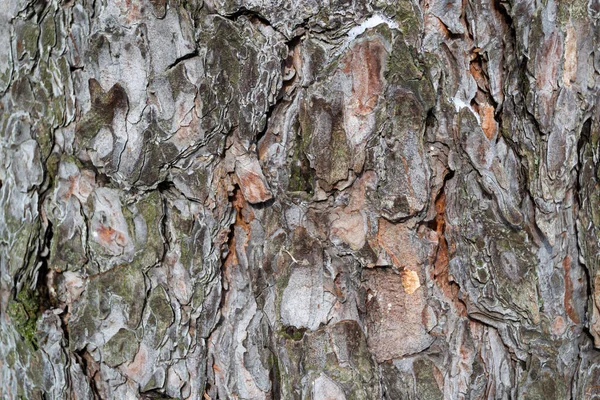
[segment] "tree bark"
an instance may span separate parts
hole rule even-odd
[[[419,0],[336,1],[290,0],[4,0],[0,12],[0,397],[10,399],[232,399],[591,399],[600,396],[600,149],[600,0]]]

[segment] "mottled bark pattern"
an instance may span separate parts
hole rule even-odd
[[[3,0],[0,15],[0,397],[10,399],[157,399],[590,399],[600,397],[600,33],[600,0],[358,0],[352,1],[272,0]]]

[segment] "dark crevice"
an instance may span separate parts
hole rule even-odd
[[[548,254],[552,254],[552,247],[547,236],[541,229],[537,223],[535,219],[535,214],[537,211],[535,204],[534,197],[531,193],[528,188],[524,188],[523,192],[529,199],[534,209],[534,214],[532,219],[531,217],[531,228],[530,235],[535,239],[539,240],[539,244],[543,245]],[[524,179],[528,179],[528,175],[523,175],[527,178]]]
[[[188,196],[184,193],[177,187],[173,181],[165,180],[158,183],[155,189],[151,188],[147,190],[142,190],[138,193],[145,193],[154,190],[158,190],[162,195],[166,195],[168,193],[184,198],[189,201],[195,203],[202,203],[201,201],[195,198]]]
[[[107,175],[98,171],[97,172],[95,176],[95,181],[98,186],[102,187],[109,186],[111,183],[111,178]]]
[[[436,129],[438,125],[438,121],[435,115],[435,108],[437,107],[433,107],[428,110],[425,121],[425,129],[426,133],[428,133]],[[438,91],[437,96],[440,96],[441,86],[441,84],[439,88],[438,86]],[[430,142],[433,143],[434,141]]]
[[[167,192],[175,187],[174,183],[171,181],[166,180],[161,182],[157,185],[157,189],[160,193],[164,193]]]
[[[281,373],[279,364],[279,360],[274,350],[270,346],[269,349],[272,359],[272,365],[269,370],[269,379],[272,385],[271,388],[271,400],[281,400]]]
[[[262,131],[256,134],[255,143],[258,145],[263,137],[264,137],[269,127],[269,122],[274,110],[281,102],[281,100],[286,98],[287,90],[294,86],[299,76],[298,71],[295,71],[294,76],[287,80],[283,80],[281,88],[274,103],[269,106],[265,113],[265,125]],[[288,50],[288,57],[284,60],[281,61],[281,69],[282,77],[285,77],[286,69],[290,69],[294,68],[293,63],[293,56],[297,46],[302,42],[302,35],[293,38],[286,43]]]
[[[446,230],[447,226],[446,219],[446,183],[454,177],[454,171],[448,169],[448,173],[445,175],[443,185],[438,194],[435,201],[436,216],[433,220],[426,223],[426,226],[436,232],[438,237],[438,245],[433,263],[433,279],[440,290],[461,316],[468,316],[467,310],[467,306],[461,297],[460,285],[451,277],[450,268],[450,247],[446,238]]]
[[[234,13],[221,16],[235,22],[237,21],[239,17],[244,16],[248,18],[252,23],[257,21],[267,26],[273,25],[263,16],[258,12],[250,10],[245,7],[241,7],[239,10]]]
[[[288,91],[292,92],[294,86],[298,80],[299,76],[300,76],[299,71],[295,70],[294,61],[294,56],[296,52],[299,45],[303,42],[304,36],[304,32],[299,35],[294,37],[285,43],[288,49],[288,55],[286,59],[282,61],[282,70],[283,82],[281,90],[279,96],[285,96]],[[286,70],[291,70],[294,69],[294,75],[286,80]]]
[[[167,194],[172,190],[177,190],[173,182],[168,180],[166,180],[159,183],[155,189],[158,190],[161,201],[162,211],[160,218],[159,225],[160,232],[159,232],[163,242],[163,251],[161,260],[156,265],[166,265],[166,260],[168,256],[168,253],[171,248],[171,237],[169,233],[169,205],[167,200],[168,198]],[[146,296],[146,302],[148,297]]]
[[[76,71],[81,70],[83,71],[85,66],[77,66],[69,65],[69,69],[71,73],[72,73]]]
[[[50,298],[48,281],[47,280],[49,270],[48,266],[48,262],[50,254],[51,243],[53,236],[53,224],[48,220],[48,226],[46,230],[42,247],[42,252],[37,255],[36,265],[39,265],[37,282],[36,285],[36,290],[40,298],[40,302],[41,312],[53,308],[57,305],[56,300]]]
[[[279,103],[279,101],[275,101],[272,105],[269,106],[265,113],[265,125],[262,131],[258,132],[256,135],[254,143],[257,145],[260,143],[261,139],[265,136],[267,131],[269,127],[269,121],[274,109]]]
[[[465,37],[465,33],[458,33],[451,31],[449,27],[438,17],[435,15],[431,14],[437,21],[439,23],[444,27],[445,31],[444,33],[450,41],[456,41],[461,40]]]
[[[289,339],[295,341],[299,341],[303,339],[304,335],[307,330],[306,328],[299,328],[289,325],[291,326],[284,326],[281,330],[281,335],[287,339]]]
[[[44,230],[43,225],[37,227],[39,234],[33,233],[29,236],[27,247],[36,253],[28,253],[19,271],[13,277],[13,295],[7,308],[7,312],[15,328],[25,341],[32,346],[35,351],[39,349],[38,343],[37,324],[43,312],[53,308],[57,305],[57,301],[51,298],[48,277],[49,268],[48,263],[53,235],[53,227],[51,222],[47,219],[47,226]],[[46,184],[46,189],[40,192],[40,200],[38,204],[38,214],[43,215],[42,207],[49,192]],[[46,175],[45,182],[49,180]]]
[[[169,70],[175,67],[182,62],[199,56],[199,53],[197,49],[192,52],[184,55],[178,58],[165,69]]]
[[[574,192],[575,191],[574,197],[578,207],[574,207],[575,212],[579,212],[583,202],[583,197],[585,197],[581,173],[583,169],[585,146],[591,143],[591,118],[588,118],[583,124],[577,146],[577,151],[578,161],[575,168],[576,172]],[[589,325],[591,312],[589,308],[591,300],[593,303],[592,281],[592,277],[583,257],[583,250],[580,243],[579,220],[578,215],[574,215],[575,222],[574,226],[576,238],[577,256],[577,262],[582,269],[586,280],[586,303],[584,320],[582,324],[582,329],[585,335],[589,337],[593,343],[594,339]]]
[[[578,143],[577,150],[578,158],[578,162],[577,167],[578,173],[581,169],[583,156],[582,151],[585,144],[590,143],[591,137],[591,118],[589,118],[583,123]]]
[[[455,172],[449,169],[444,177],[442,186],[439,191],[435,199],[434,203],[438,204],[442,197],[445,197],[445,191],[447,182],[455,176]],[[437,232],[440,228],[444,233],[445,228],[445,219],[440,219],[436,217],[432,220],[424,222],[427,227]],[[441,211],[443,210],[438,210],[438,212]],[[445,212],[444,208],[443,212]]]
[[[586,287],[586,293],[587,299],[586,303],[584,319],[582,325],[583,332],[593,341],[594,341],[593,335],[592,335],[589,324],[590,320],[590,312],[589,308],[590,300],[591,298],[593,302],[592,295],[593,297],[590,272],[585,264],[582,264],[581,266],[585,276],[587,282]],[[581,250],[578,244],[578,252],[582,251]]]
[[[153,390],[142,392],[140,394],[140,399],[143,400],[177,400],[164,394],[164,392],[159,390],[153,389]]]
[[[235,226],[241,216],[241,209],[236,203],[238,199],[243,198],[240,187],[235,183],[232,193],[229,195],[228,200],[234,214],[233,220],[230,225],[226,242],[221,250],[221,265],[220,272],[221,296],[217,310],[222,310],[225,306],[227,295],[229,291],[229,285],[226,278],[226,271],[231,257],[235,257],[235,249],[236,243],[235,230]],[[219,319],[212,328],[209,333],[207,342],[211,342],[212,337],[219,329],[225,320],[225,316],[220,312]],[[209,391],[209,384],[207,383],[206,391]]]
[[[159,188],[162,208],[162,214],[159,223],[160,235],[163,241],[163,252],[161,260],[158,263],[158,265],[166,265],[166,261],[168,252],[171,248],[171,238],[169,234],[169,225],[168,227],[169,219],[169,208],[167,198]]]
[[[236,199],[240,196],[243,197],[243,194],[241,193],[241,189],[238,184],[234,184],[234,188],[232,192],[228,197],[228,200],[232,208],[235,213],[235,216],[229,228],[227,240],[227,247],[226,251],[222,255],[222,259],[225,263],[225,261],[235,250],[235,226],[237,222],[238,214],[242,211],[235,206]]]
[[[73,352],[75,360],[81,367],[83,373],[88,380],[90,390],[95,400],[103,399],[99,392],[96,382],[95,376],[99,371],[99,367],[87,350],[85,348],[78,351]]]
[[[503,20],[503,23],[507,29],[509,34],[509,38],[503,38],[503,41],[505,48],[509,45],[513,48],[508,48],[508,55],[516,54],[518,41],[517,40],[516,26],[513,22],[513,19],[508,10],[505,4],[502,0],[492,0],[491,5],[493,10],[494,10],[500,15]]]
[[[516,36],[512,17],[509,13],[507,7],[506,9],[505,3],[501,0],[492,0],[492,8],[498,12],[501,16],[505,25],[511,30],[514,44],[516,41]]]

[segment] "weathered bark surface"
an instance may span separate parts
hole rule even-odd
[[[600,2],[596,0],[420,0],[337,1],[287,0],[117,0],[47,1],[3,0],[0,11],[0,398],[368,399],[590,399],[600,396],[600,99]]]

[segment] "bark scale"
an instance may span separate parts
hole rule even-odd
[[[153,0],[7,0],[0,7],[0,394],[3,398],[368,399],[591,399],[600,395],[600,149],[600,1],[462,0],[378,1]]]

